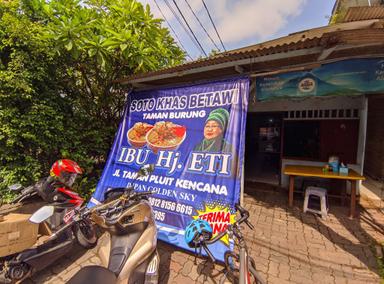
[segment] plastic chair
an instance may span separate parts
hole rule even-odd
[[[328,205],[328,201],[327,190],[324,188],[310,186],[306,188],[305,195],[303,210],[305,212],[303,213],[310,212],[321,215],[322,219],[326,219],[329,208]],[[315,196],[319,198],[320,200],[320,210],[319,210],[315,208],[310,208],[308,207],[310,196]]]

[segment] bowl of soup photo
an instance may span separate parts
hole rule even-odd
[[[146,137],[147,133],[153,128],[153,126],[149,124],[141,122],[137,122],[139,123],[135,123],[133,127],[129,129],[127,133],[128,139],[129,144],[133,147],[138,148],[143,147],[147,144]]]
[[[175,150],[182,144],[186,137],[186,127],[171,122],[161,121],[156,123],[152,129],[148,132],[146,138],[148,147],[156,154],[159,150]]]

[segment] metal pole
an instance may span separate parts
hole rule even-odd
[[[242,167],[241,182],[240,197],[240,204],[243,208],[244,204],[244,196],[243,198],[244,192],[244,163],[243,161]]]

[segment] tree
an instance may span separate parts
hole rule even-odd
[[[161,27],[161,21],[152,17],[148,6],[144,7],[135,0],[91,0],[87,1],[65,0],[11,0],[0,4],[0,191],[13,182],[30,183],[47,174],[50,165],[57,159],[66,157],[76,160],[86,171],[85,180],[85,192],[94,186],[99,177],[116,130],[123,109],[128,88],[113,83],[118,79],[135,73],[149,71],[181,63],[184,59],[184,53],[176,45],[168,30]]]

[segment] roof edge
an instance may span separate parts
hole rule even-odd
[[[219,54],[213,57],[202,60],[195,61],[147,73],[137,74],[115,81],[115,83],[128,84],[142,83],[174,77],[179,77],[185,75],[229,67],[234,65],[244,65],[250,62],[252,57],[252,62],[274,60],[280,58],[320,53],[322,49],[337,45],[338,37],[344,33],[347,34],[355,30],[375,30],[375,24],[381,20],[375,19],[340,24],[307,30],[269,41],[259,44],[242,48]]]

